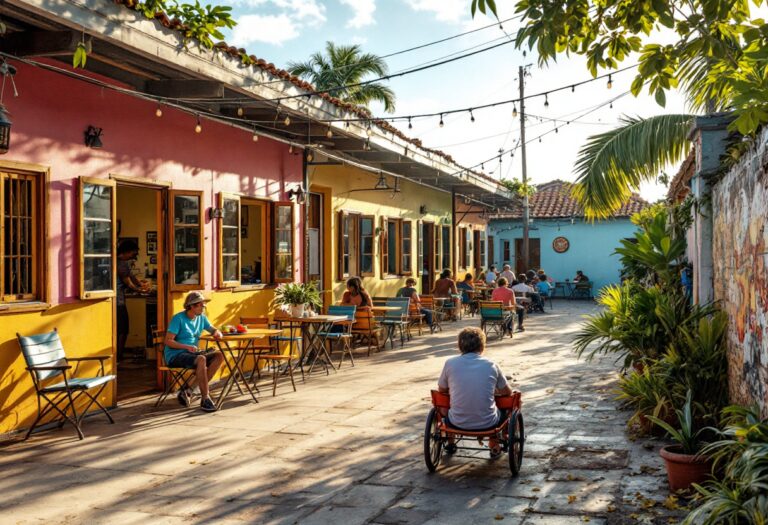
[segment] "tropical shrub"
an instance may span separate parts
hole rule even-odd
[[[698,454],[703,446],[703,442],[700,436],[706,430],[696,426],[692,411],[692,390],[687,390],[686,399],[682,409],[675,409],[675,413],[677,417],[678,428],[674,428],[671,424],[659,418],[652,415],[646,415],[647,419],[664,429],[672,439],[680,445],[683,454],[691,455]]]
[[[631,407],[634,411],[628,422],[628,426],[635,427],[646,433],[653,431],[645,421],[650,415],[665,421],[671,420],[674,409],[666,378],[655,363],[649,363],[648,367],[643,365],[642,370],[633,369],[619,379],[618,399],[625,405]]]

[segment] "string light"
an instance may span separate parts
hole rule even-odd
[[[161,117],[162,117],[163,113],[162,108],[161,106],[158,106],[155,112],[155,114],[158,118]]]
[[[408,129],[413,129],[413,126],[411,121],[411,117],[408,117]]]
[[[513,109],[512,114],[513,118],[517,118],[518,114],[517,107],[516,109],[516,104],[513,104]]]
[[[254,129],[252,137],[252,141],[254,142],[258,142],[259,138],[259,137]]]
[[[548,93],[545,93],[545,96],[544,107],[547,108],[549,107],[548,97]]]
[[[611,74],[609,74],[607,82],[607,89],[611,89],[613,86],[612,78]]]
[[[293,144],[290,144],[288,149],[288,153],[291,154],[295,153],[294,152],[294,149]]]
[[[611,102],[609,106],[610,109],[613,109],[613,102]]]
[[[572,85],[571,88],[572,93],[575,92],[575,85]]]
[[[284,120],[284,125],[286,126],[290,126],[291,122],[291,120],[289,116],[286,116]]]
[[[351,122],[347,121],[345,123],[345,128],[348,129],[350,127],[350,123]]]
[[[367,129],[366,128],[366,133],[368,137],[371,137],[373,133],[370,123],[369,122]]]
[[[239,106],[237,109],[237,114],[240,118],[241,117],[244,115],[244,110],[242,106]]]
[[[199,115],[198,114],[195,128],[195,132],[199,134],[200,133],[202,132],[202,128]]]
[[[306,156],[307,163],[308,162],[312,162],[314,157],[313,156],[312,152],[308,150]]]
[[[472,109],[469,110],[470,115],[470,119],[473,124],[475,122],[475,118],[473,114]]]
[[[333,133],[330,127],[331,126],[329,126],[326,132],[326,137],[329,139],[333,138]]]
[[[439,126],[440,128],[444,127],[443,116],[441,112],[440,117]]]

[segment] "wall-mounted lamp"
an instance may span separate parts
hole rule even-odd
[[[211,219],[219,219],[223,218],[224,214],[224,212],[223,208],[221,208],[211,207],[209,213]]]
[[[9,150],[10,134],[12,123],[4,106],[0,103],[0,154],[6,154]]]
[[[374,189],[379,190],[387,190],[390,188],[389,187],[384,174],[380,172],[379,177],[379,178],[374,188]]]
[[[427,206],[425,205],[420,205],[419,209],[419,213],[422,215],[426,215],[427,213]]]
[[[289,190],[286,193],[289,199],[299,204],[303,204],[305,201],[305,192],[301,185],[297,185],[296,187]]]
[[[103,146],[102,142],[100,138],[102,134],[102,128],[97,128],[93,126],[89,126],[84,133],[84,142],[86,147],[94,149],[99,149]]]

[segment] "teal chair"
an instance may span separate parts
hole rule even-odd
[[[479,301],[479,309],[481,321],[481,328],[486,335],[492,330],[496,332],[500,339],[502,338],[507,330],[512,337],[514,325],[514,315],[510,312],[504,309],[501,301]]]
[[[409,312],[410,298],[388,298],[385,306],[390,307],[395,307],[395,309],[386,312],[381,322],[386,331],[382,347],[383,349],[388,338],[392,349],[394,346],[394,335],[396,330],[399,330],[401,343],[401,347],[403,346],[406,338],[409,319]]]
[[[352,366],[354,366],[354,361],[352,349],[352,327],[355,321],[356,306],[340,305],[333,305],[328,307],[328,315],[339,316],[347,316],[347,321],[334,325],[334,330],[326,332],[320,332],[316,335],[326,341],[331,341],[332,346],[334,341],[340,341],[341,351],[341,356],[338,367],[341,368],[345,354],[349,355]]]
[[[58,425],[60,429],[67,421],[74,426],[80,439],[85,438],[81,429],[82,419],[93,404],[97,405],[107,417],[110,423],[115,423],[106,409],[99,403],[98,398],[104,388],[117,377],[104,374],[104,362],[112,356],[103,356],[72,358],[66,357],[58,332],[55,328],[52,332],[28,336],[16,335],[36,390],[39,414],[23,439],[28,439],[32,432],[45,416],[51,413],[58,413],[59,417]],[[85,361],[100,361],[100,371],[96,377],[77,377],[73,375],[71,363],[76,363],[75,372],[79,363]],[[76,409],[76,403],[84,395],[90,400],[79,415]]]

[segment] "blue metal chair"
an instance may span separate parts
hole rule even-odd
[[[403,347],[407,332],[407,328],[409,321],[409,312],[410,298],[388,298],[385,306],[390,307],[397,307],[397,308],[386,312],[381,322],[386,329],[382,349],[385,345],[388,338],[392,349],[394,346],[394,333],[396,329],[399,329],[401,344]]]
[[[507,330],[512,337],[514,321],[514,315],[510,312],[504,310],[502,302],[498,301],[479,301],[479,309],[481,320],[481,328],[486,335],[492,328],[501,339]]]
[[[56,411],[60,417],[58,424],[60,429],[67,421],[74,426],[80,439],[85,438],[81,429],[81,421],[92,405],[96,404],[106,415],[111,424],[115,422],[106,409],[99,403],[98,398],[103,390],[117,376],[104,374],[104,362],[112,356],[101,356],[74,358],[66,357],[58,332],[55,328],[52,332],[28,336],[16,335],[37,393],[38,411],[37,417],[24,438],[26,440],[45,416]],[[71,372],[72,368],[71,361],[79,364],[84,361],[100,361],[100,373],[93,377],[74,377]],[[79,415],[76,409],[76,402],[84,395],[90,400]],[[94,396],[88,391],[92,389],[97,389]],[[55,379],[60,380],[52,384]],[[72,415],[67,415],[70,410]]]
[[[341,356],[338,367],[341,368],[345,354],[348,354],[353,367],[354,361],[351,342],[353,337],[352,334],[352,327],[355,321],[356,306],[338,305],[333,305],[328,307],[328,315],[341,316],[347,316],[347,321],[334,325],[334,327],[338,327],[340,331],[319,332],[317,335],[327,341],[330,340],[332,346],[334,341],[340,341],[341,345]]]

